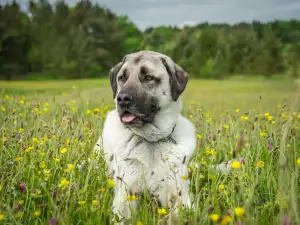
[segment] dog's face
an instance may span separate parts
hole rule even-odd
[[[119,63],[110,70],[110,80],[116,106],[122,123],[128,125],[142,125],[148,122],[151,123],[158,111],[167,106],[172,101],[176,101],[184,90],[188,80],[188,75],[182,68],[177,65],[168,57],[162,54],[150,51],[140,51],[142,52],[133,53],[125,56],[122,62]]]

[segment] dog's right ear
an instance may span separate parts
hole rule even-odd
[[[120,62],[111,69],[109,73],[110,82],[113,93],[113,99],[115,98],[117,90],[117,75],[120,70],[125,62],[126,61],[126,57],[124,57],[122,61],[123,62]]]
[[[185,89],[189,78],[188,75],[189,74],[178,65],[169,58],[166,58],[162,57],[161,59],[163,64],[166,68],[167,72],[168,72],[170,81],[171,95],[173,100],[176,101]]]

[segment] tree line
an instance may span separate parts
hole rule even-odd
[[[237,74],[250,76],[261,75],[270,76],[276,74],[295,77],[300,75],[299,67],[300,59],[300,20],[281,21],[277,20],[266,23],[255,21],[248,23],[239,23],[234,25],[201,23],[194,26],[186,26],[182,28],[174,26],[165,26],[151,27],[142,31],[126,16],[118,16],[110,10],[88,0],[81,0],[73,8],[63,1],[50,4],[47,0],[29,1],[24,10],[16,1],[0,5],[0,79],[67,79],[97,77],[106,77],[110,68],[123,58],[125,54],[145,49],[157,51],[168,55],[189,72],[190,76],[197,78],[223,78]]]

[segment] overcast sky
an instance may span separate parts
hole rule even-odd
[[[211,22],[221,22],[234,23],[242,21],[251,21],[253,20],[268,21],[276,19],[300,19],[300,0],[93,0],[93,1],[105,6],[114,12],[120,15],[127,15],[139,28],[143,29],[148,26],[165,25],[177,25],[181,26],[185,24],[192,24],[201,23],[206,21]],[[74,0],[64,0],[71,5],[73,5],[78,1]],[[55,0],[50,0],[51,2],[55,2]]]

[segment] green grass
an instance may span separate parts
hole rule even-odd
[[[184,211],[180,213],[180,225],[188,221],[192,224],[210,224],[210,216],[217,213],[221,221],[227,211],[231,211],[231,225],[241,220],[246,224],[280,224],[285,215],[296,224],[300,224],[298,212],[300,211],[300,190],[299,167],[295,164],[300,155],[300,102],[296,102],[297,84],[293,80],[239,79],[221,81],[205,80],[190,80],[183,97],[184,106],[183,113],[195,124],[198,140],[194,161],[198,163],[198,167],[192,166],[191,189],[195,203],[196,210]],[[20,82],[0,82],[0,220],[0,224],[48,224],[48,219],[55,218],[62,224],[110,224],[114,217],[110,209],[113,192],[105,175],[105,164],[103,159],[95,158],[92,151],[95,142],[100,134],[106,113],[113,108],[112,94],[108,80],[80,80],[82,81]],[[156,224],[165,217],[156,213],[147,195],[141,201],[141,206],[133,216],[131,224],[136,224],[138,220],[143,224]],[[220,162],[233,159],[238,161],[242,156],[244,161],[241,168],[227,175],[217,173],[211,166]],[[234,211],[237,206],[245,209],[245,215],[239,219]],[[76,167],[87,158],[93,158],[92,163],[80,168]],[[20,184],[26,184],[24,193],[20,188]],[[262,167],[256,166],[260,160]],[[93,169],[96,164],[100,169]],[[219,221],[215,224],[225,224]]]

